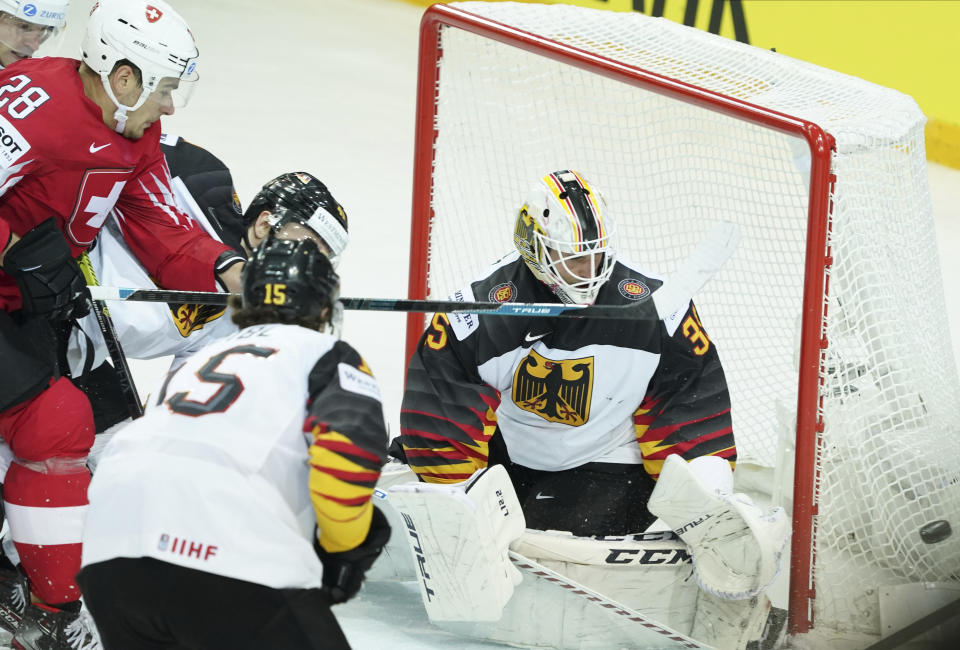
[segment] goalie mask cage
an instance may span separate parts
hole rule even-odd
[[[466,2],[431,6],[421,24],[410,286],[410,298],[447,297],[512,248],[514,218],[535,179],[555,169],[575,168],[600,187],[618,224],[617,249],[652,272],[668,275],[717,219],[740,223],[743,241],[731,260],[695,299],[720,354],[730,386],[739,468],[754,467],[767,474],[770,493],[793,514],[789,599],[790,630],[876,635],[880,631],[878,594],[882,585],[956,581],[960,568],[960,533],[920,534],[933,521],[960,527],[960,390],[950,345],[926,171],[923,115],[910,97],[871,83],[661,19],[560,5]],[[426,322],[421,314],[408,317],[407,354],[411,354]]]

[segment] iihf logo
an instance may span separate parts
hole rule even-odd
[[[216,556],[219,546],[177,537],[172,537],[172,545],[170,535],[164,533],[159,536],[158,549],[161,551],[201,560],[207,561],[212,557]]]

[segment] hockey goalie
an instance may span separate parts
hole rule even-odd
[[[628,320],[516,318],[454,313],[433,315],[408,366],[399,437],[392,450],[420,479],[384,491],[408,543],[431,621],[485,621],[484,636],[537,645],[586,648],[584,630],[593,610],[560,598],[528,597],[533,581],[523,581],[510,559],[509,550],[557,572],[563,579],[711,647],[737,650],[760,638],[770,605],[764,591],[777,575],[790,526],[782,509],[765,512],[744,495],[733,493],[732,472],[736,457],[729,396],[720,357],[692,301],[671,313],[659,313],[653,296],[668,281],[615,253],[616,221],[599,189],[576,170],[559,170],[539,178],[516,214],[514,250],[453,296],[457,300],[545,302],[636,306]]]

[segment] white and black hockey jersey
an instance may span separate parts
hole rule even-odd
[[[666,456],[674,452],[688,458],[709,454],[736,461],[728,390],[716,347],[706,333],[693,304],[664,321],[657,320],[651,301],[636,306],[649,317],[617,320],[574,318],[531,318],[468,314],[435,314],[409,364],[401,415],[401,442],[406,460],[424,481],[460,482],[487,463],[489,438],[499,429],[512,462],[538,470],[560,471],[592,462],[643,463],[648,473],[656,479]],[[454,299],[465,301],[557,302],[556,296],[532,274],[518,254],[510,254],[477,280],[455,294]],[[662,281],[621,259],[598,295],[596,304],[625,305],[646,298]]]
[[[150,557],[182,566],[278,588],[311,588],[321,586],[322,567],[313,547],[315,526],[325,547],[343,550],[357,546],[366,536],[373,507],[369,500],[386,456],[387,436],[377,382],[359,355],[348,344],[328,335],[294,325],[271,324],[248,327],[204,348],[171,373],[159,395],[153,396],[144,416],[119,431],[106,447],[89,488],[90,505],[83,536],[83,566],[119,557]]]

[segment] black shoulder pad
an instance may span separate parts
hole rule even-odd
[[[161,148],[166,159],[172,177],[180,179],[224,243],[239,251],[243,251],[241,245],[243,230],[242,210],[229,168],[217,157],[206,149],[180,138],[174,146],[161,144]]]
[[[359,353],[347,343],[341,340],[336,342],[328,352],[319,359],[311,370],[308,379],[308,393],[311,399],[320,392],[336,377],[339,363],[345,363],[373,376],[372,373]]]

